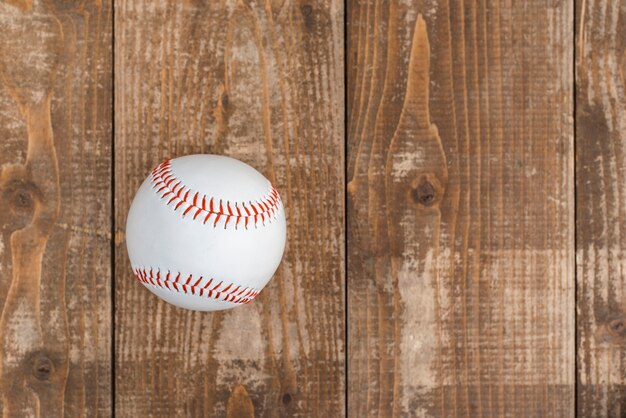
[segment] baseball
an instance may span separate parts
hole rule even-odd
[[[133,271],[137,279],[153,293],[173,305],[198,311],[212,311],[232,308],[252,301],[259,293],[275,273],[283,254],[286,240],[286,226],[284,210],[279,194],[269,181],[251,166],[232,158],[215,155],[190,155],[165,161],[157,166],[139,188],[129,210],[126,228],[127,249]]]

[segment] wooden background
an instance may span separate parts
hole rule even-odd
[[[626,24],[626,2],[590,0],[533,0],[522,2],[482,0],[347,0],[0,0],[0,408],[4,417],[566,417],[626,417]],[[278,273],[253,304],[226,312],[203,313],[180,310],[158,300],[134,281],[127,259],[124,234],[126,214],[135,191],[153,166],[166,158],[193,153],[229,154],[256,167],[276,184],[286,204],[289,245]]]
[[[531,417],[574,417],[576,372],[575,364],[574,167],[573,79],[574,3],[566,1],[484,2],[434,1],[409,3],[355,2],[348,6],[348,231],[348,369],[350,416]]]

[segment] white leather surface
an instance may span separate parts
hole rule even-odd
[[[157,192],[152,176],[148,176],[139,189],[132,203],[128,216],[126,230],[127,249],[133,269],[159,270],[163,279],[168,270],[172,277],[180,271],[182,280],[192,274],[193,282],[202,277],[197,289],[213,279],[212,285],[221,281],[245,288],[250,287],[260,291],[272,277],[282,258],[286,237],[286,224],[282,203],[278,202],[272,218],[254,224],[251,217],[248,228],[243,227],[242,219],[234,228],[236,220],[233,216],[226,225],[227,216],[222,216],[214,226],[215,214],[204,224],[205,211],[194,219],[196,211],[195,205],[184,217],[183,212],[189,205],[185,202],[175,209],[178,199],[167,204],[171,196],[163,198]],[[171,172],[177,180],[192,190],[186,201],[190,201],[195,192],[199,193],[197,207],[202,196],[206,195],[207,207],[209,198],[213,197],[214,207],[222,199],[224,212],[227,200],[233,210],[236,201],[240,207],[252,201],[260,210],[261,206],[256,202],[268,195],[271,189],[269,181],[255,169],[239,161],[228,157],[212,155],[191,155],[171,160]],[[239,304],[223,301],[218,298],[172,290],[147,283],[146,287],[158,296],[172,304],[189,309],[207,311],[231,308]]]

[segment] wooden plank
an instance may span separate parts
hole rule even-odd
[[[348,229],[349,417],[434,417],[536,416],[567,417],[574,415],[574,306],[573,79],[573,2],[536,0],[523,2],[425,0],[418,2],[348,1],[348,99]]]
[[[626,209],[624,204],[626,159],[626,31],[624,24],[626,17],[626,3],[622,1],[608,2],[578,0],[577,4],[576,41],[576,82],[577,170],[576,174],[577,196],[577,269],[578,389],[578,415],[582,417],[622,417],[626,415],[626,278],[624,274],[624,252],[626,248]]]
[[[111,414],[111,270],[111,204],[112,62],[112,15],[110,1],[68,2],[64,1],[15,0],[0,2],[0,187],[0,384],[3,417],[107,416]]]
[[[344,415],[344,344],[343,113],[343,5],[341,1],[234,1],[212,2],[166,0],[117,1],[115,14],[116,142],[115,150],[116,298],[116,417],[228,416],[233,417],[331,417]],[[133,279],[124,244],[125,217],[132,197],[150,169],[165,158],[193,153],[214,153],[230,155],[256,167],[275,183],[286,203],[288,224],[288,249],[278,273],[254,303],[225,312],[203,313],[180,310],[157,299]]]

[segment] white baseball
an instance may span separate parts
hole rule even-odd
[[[255,298],[275,273],[283,254],[286,238],[286,227],[284,209],[277,191],[265,177],[249,165],[228,157],[213,155],[190,155],[166,161],[156,167],[140,187],[131,205],[126,226],[126,242],[131,265],[138,280],[153,293],[171,304],[192,310],[211,311],[231,308],[249,302]]]

